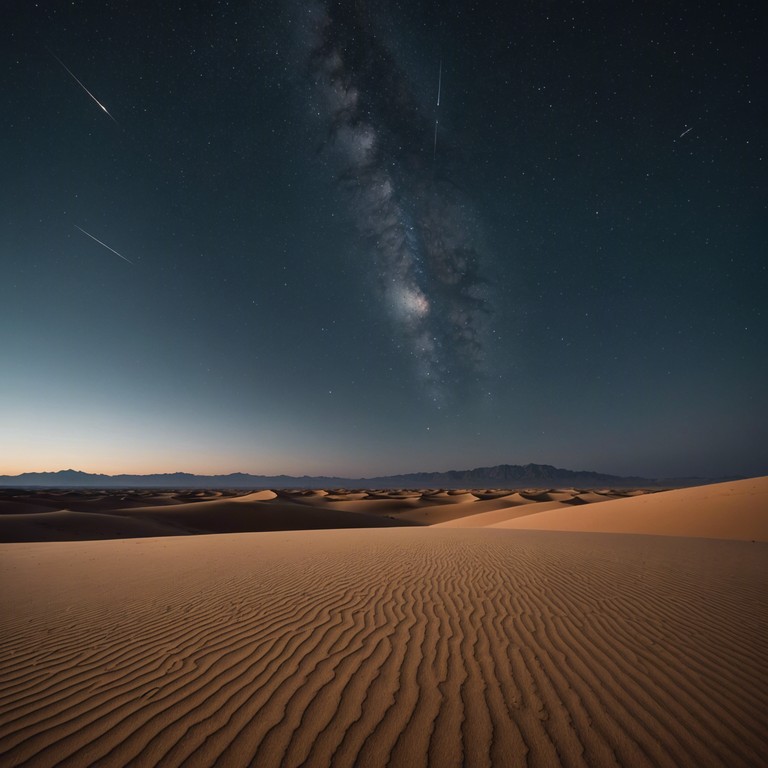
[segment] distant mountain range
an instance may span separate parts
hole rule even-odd
[[[222,475],[198,475],[180,472],[176,473],[141,475],[122,474],[118,475],[92,474],[70,469],[54,472],[25,473],[15,476],[0,476],[0,487],[105,488],[310,488],[477,488],[606,487],[682,487],[731,480],[740,478],[667,478],[662,480],[639,477],[624,477],[587,471],[575,471],[537,464],[517,465],[502,464],[497,466],[442,472],[425,472],[366,478],[349,478],[320,476],[256,475],[237,473]]]

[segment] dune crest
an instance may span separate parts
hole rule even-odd
[[[763,477],[635,496],[611,501],[537,511],[535,506],[531,515],[497,522],[493,526],[507,528],[590,532],[635,533],[672,536],[691,536],[712,538],[768,541],[768,477]]]

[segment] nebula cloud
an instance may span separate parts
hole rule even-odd
[[[308,71],[313,84],[314,108],[325,128],[324,150],[338,163],[338,176],[349,195],[351,215],[366,244],[382,297],[401,346],[407,353],[430,398],[440,407],[457,388],[457,382],[475,381],[484,373],[484,338],[489,312],[486,281],[482,278],[482,261],[469,200],[453,185],[442,164],[435,164],[436,107],[420,104],[394,52],[385,45],[365,2],[342,0],[312,7]]]

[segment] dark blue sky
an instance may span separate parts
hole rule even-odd
[[[366,475],[529,462],[645,476],[768,474],[766,199],[765,15],[760,3],[442,2],[269,2],[123,3],[5,3],[0,141],[0,346],[0,474],[71,467],[107,473],[169,471]]]

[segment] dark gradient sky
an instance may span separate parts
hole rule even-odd
[[[131,3],[85,1],[3,3],[0,220],[0,473],[73,468],[111,473],[169,471],[363,475],[529,462],[654,477],[768,473],[768,377],[766,156],[765,19],[762,3],[374,1]],[[123,259],[84,234],[81,228],[132,262]]]

